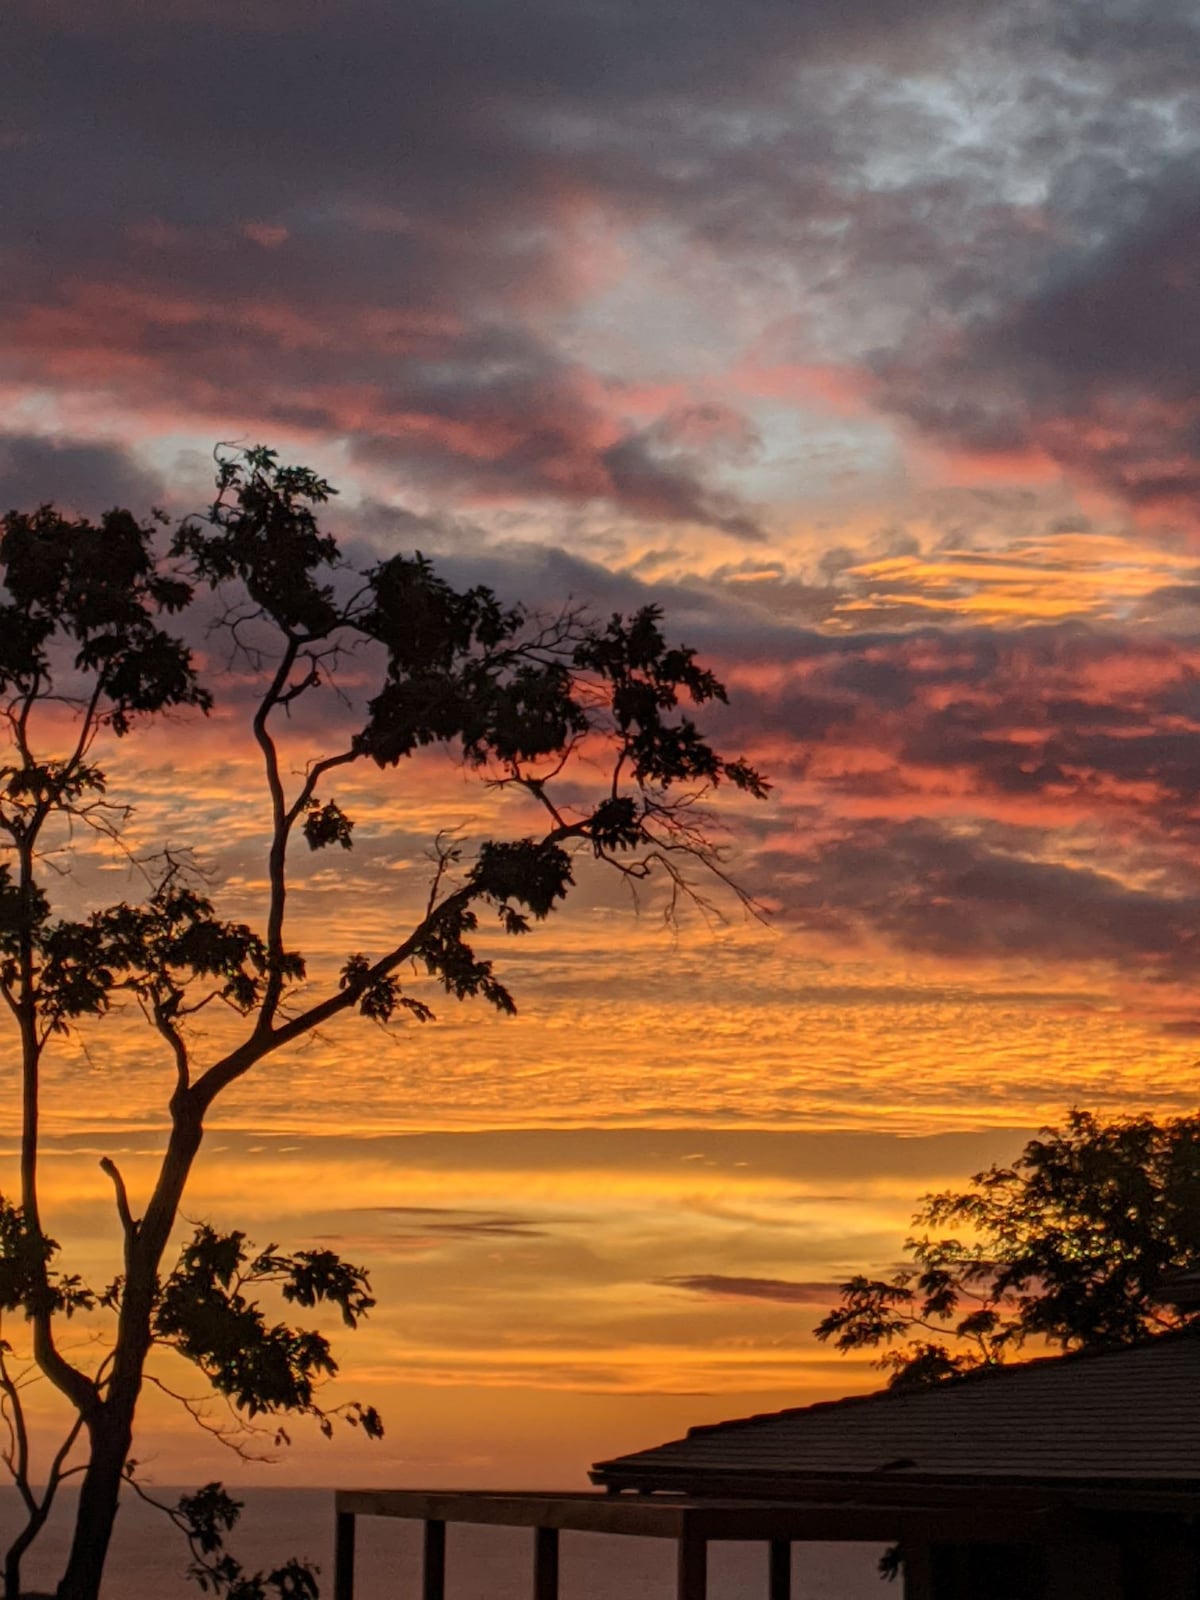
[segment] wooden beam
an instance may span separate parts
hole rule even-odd
[[[785,1539],[772,1539],[769,1544],[769,1570],[768,1593],[769,1600],[791,1600],[791,1542]]]
[[[445,1559],[446,1525],[443,1520],[429,1519],[424,1522],[422,1600],[445,1600]]]
[[[1062,1537],[1069,1509],[1003,1512],[983,1498],[973,1507],[855,1505],[843,1502],[783,1501],[775,1502],[695,1500],[676,1496],[627,1496],[591,1493],[505,1493],[482,1491],[338,1490],[335,1508],[360,1515],[581,1531],[678,1540],[685,1524],[710,1541],[766,1542],[772,1539],[879,1542],[936,1537],[940,1540],[1038,1542],[1050,1533]]]
[[[535,1530],[533,1600],[559,1600],[559,1534],[556,1528],[540,1527]]]
[[[707,1541],[685,1525],[678,1541],[677,1600],[707,1600]]]
[[[353,1600],[356,1520],[356,1513],[337,1511],[335,1518],[334,1595],[334,1600]]]

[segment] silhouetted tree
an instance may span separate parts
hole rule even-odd
[[[11,1341],[0,1343],[0,1405],[10,1433],[2,1454],[28,1515],[4,1568],[7,1600],[18,1595],[20,1558],[41,1527],[64,1475],[81,1471],[78,1513],[60,1600],[96,1600],[121,1487],[135,1477],[130,1455],[135,1412],[153,1349],[165,1346],[195,1366],[242,1419],[306,1412],[331,1429],[317,1391],[335,1365],[323,1336],[268,1320],[257,1296],[273,1287],[294,1308],[331,1303],[350,1327],[373,1305],[365,1272],[324,1251],[254,1250],[242,1236],[196,1227],[169,1272],[162,1271],[210,1106],[257,1065],[351,1011],[381,1023],[433,1015],[411,974],[426,974],[457,1000],[478,996],[504,1013],[515,1010],[508,988],[471,942],[487,909],[505,934],[522,935],[566,899],[581,852],[637,882],[662,872],[673,896],[696,892],[690,869],[725,875],[705,828],[703,798],[721,783],[761,798],[767,786],[748,764],[719,755],[682,706],[725,699],[723,686],[690,649],[668,645],[655,607],[596,623],[575,608],[541,619],[481,588],[454,589],[420,553],[350,571],[316,513],[334,492],[322,478],[260,449],[218,455],[218,496],[205,517],[185,520],[158,559],[154,526],[118,509],[93,522],[67,520],[50,507],[5,517],[0,542],[0,682],[7,747],[0,757],[0,984],[12,1024],[23,1089],[19,1198],[0,1208],[0,1308],[28,1319],[32,1363],[68,1400],[75,1419],[59,1450],[36,1471],[22,1398],[25,1375]],[[47,859],[71,828],[117,838],[125,810],[109,797],[100,757],[105,739],[129,737],[148,717],[213,705],[186,645],[166,622],[212,590],[239,666],[260,682],[248,725],[265,773],[266,887],[262,930],[222,918],[180,852],[157,859],[146,898],[71,915],[56,907]],[[423,749],[441,746],[518,803],[516,836],[437,845],[427,898],[375,951],[347,951],[338,976],[310,978],[288,928],[289,851],[352,848],[354,823],[331,791],[339,771],[361,762],[396,770]],[[165,1055],[170,1129],[153,1190],[137,1203],[112,1160],[101,1163],[113,1186],[125,1257],[120,1277],[100,1290],[61,1269],[39,1203],[39,1086],[46,1055],[81,1018],[102,1018],[123,999],[137,1005]],[[296,1566],[248,1576],[221,1549],[237,1505],[213,1485],[169,1509],[191,1539],[196,1577],[230,1597],[308,1595],[313,1581]],[[279,720],[324,694],[340,741],[292,778],[276,742]],[[63,1349],[61,1321],[80,1312],[114,1319],[106,1354],[87,1362]],[[214,1000],[243,1019],[235,1038],[214,1047],[195,1019]],[[357,716],[334,679],[350,651],[356,679],[374,674]],[[352,1403],[339,1411],[372,1435],[381,1427],[373,1409]]]
[[[924,1231],[905,1241],[911,1263],[883,1281],[857,1275],[842,1286],[840,1303],[817,1325],[816,1334],[842,1351],[885,1347],[880,1362],[893,1386],[932,1383],[1006,1360],[1030,1340],[1066,1350],[1123,1346],[1195,1319],[1157,1298],[1173,1274],[1200,1269],[1200,1116],[1154,1121],[1148,1114],[1103,1120],[1091,1113],[1073,1109],[1063,1127],[1043,1129],[1011,1166],[993,1166],[971,1178],[969,1189],[926,1195],[912,1221],[920,1229],[966,1228],[966,1237]]]

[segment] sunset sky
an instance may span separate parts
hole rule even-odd
[[[326,521],[358,563],[420,547],[450,576],[546,608],[572,598],[605,613],[655,602],[730,686],[713,735],[771,775],[771,798],[723,805],[734,875],[770,914],[666,928],[596,871],[547,927],[496,952],[521,1009],[515,1021],[444,1001],[436,1023],[384,1032],[358,1020],[262,1067],[219,1106],[186,1211],[288,1246],[327,1241],[372,1268],[380,1309],[340,1343],[349,1394],[380,1405],[384,1442],[300,1440],[264,1481],[575,1485],[590,1462],[709,1420],[873,1386],[877,1375],[813,1342],[840,1277],[895,1263],[917,1197],[1007,1155],[1067,1107],[1193,1111],[1200,1040],[1200,397],[1200,16],[1191,0],[687,0],[8,0],[0,139],[0,503],[191,512],[209,499],[214,441],[268,442],[340,486]],[[219,646],[197,635],[215,714],[148,727],[106,755],[115,790],[136,800],[130,847],[196,844],[227,915],[260,915],[265,812],[240,682]],[[438,828],[502,829],[506,803],[454,764],[347,775],[336,796],[359,820],[353,856],[300,862],[299,943],[325,973],[412,915]],[[168,1067],[132,1023],[86,1028],[56,1054],[47,1102],[49,1226],[99,1277],[119,1254],[102,1154],[144,1195],[169,1093]],[[151,1402],[137,1453],[161,1482],[252,1474]],[[120,866],[79,848],[76,895],[132,894]],[[5,1184],[12,1184],[16,1097],[5,1098]],[[318,727],[296,731],[295,763],[320,752]]]

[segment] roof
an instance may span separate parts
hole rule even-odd
[[[993,1482],[1176,1485],[1200,1492],[1200,1335],[1188,1333],[1164,1336],[1134,1348],[1045,1359],[983,1371],[929,1388],[889,1390],[691,1429],[685,1438],[603,1462],[593,1468],[593,1481],[610,1488],[667,1489],[685,1493],[771,1492],[819,1480],[872,1479],[874,1484],[985,1479]]]

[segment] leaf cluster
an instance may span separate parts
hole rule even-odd
[[[154,524],[140,524],[127,510],[110,510],[97,523],[67,519],[48,504],[31,513],[9,512],[0,524],[0,692],[28,693],[53,675],[52,646],[59,635],[74,644],[74,669],[92,678],[105,703],[105,718],[119,735],[127,732],[135,715],[186,705],[208,708],[211,697],[196,681],[189,650],[181,641],[158,626],[155,615],[180,611],[192,601],[193,586],[182,577],[161,571],[154,552]]]
[[[126,990],[138,996],[168,1020],[180,1014],[189,987],[200,981],[244,1015],[257,1004],[270,963],[266,944],[247,925],[218,919],[210,900],[169,872],[144,905],[119,904],[95,912],[83,920],[51,920],[45,896],[38,896],[27,916],[21,916],[19,897],[4,866],[0,864],[0,978],[10,986],[15,983],[18,942],[22,926],[30,933],[35,960],[33,1000],[52,1031],[63,1032],[71,1019],[107,1012],[117,991]],[[276,963],[287,978],[302,978],[305,964],[298,955],[284,951]]]
[[[262,446],[218,457],[218,495],[205,520],[191,519],[176,534],[172,553],[188,561],[193,578],[215,585],[239,580],[252,602],[290,638],[311,643],[341,631],[383,647],[383,682],[368,703],[365,723],[355,736],[354,751],[387,767],[429,744],[457,744],[469,764],[524,764],[560,754],[597,723],[595,697],[580,692],[582,682],[607,686],[605,701],[639,784],[728,781],[757,795],[767,792],[765,782],[745,761],[720,758],[687,716],[673,716],[684,698],[697,705],[726,699],[725,688],[689,647],[669,646],[661,630],[661,609],[647,605],[628,618],[615,614],[602,629],[571,613],[548,629],[538,629],[523,606],[505,606],[486,585],[456,590],[422,553],[393,556],[362,573],[363,586],[348,600],[338,601],[334,575],[342,564],[337,542],[318,528],[316,511],[335,491],[307,468],[281,466],[276,453]]]
[[[60,1250],[58,1242],[31,1225],[23,1209],[0,1195],[0,1310],[22,1313],[28,1318],[44,1312],[61,1313],[69,1317],[78,1311],[94,1309],[97,1304],[106,1302],[106,1297],[93,1291],[79,1275],[63,1273],[52,1265]]]
[[[963,1225],[968,1235],[922,1232],[905,1241],[910,1263],[885,1280],[856,1276],[843,1285],[839,1304],[817,1325],[816,1334],[840,1350],[885,1349],[880,1362],[895,1383],[927,1383],[1001,1361],[1031,1339],[1066,1349],[1124,1347],[1194,1317],[1169,1310],[1159,1295],[1173,1274],[1200,1268],[1200,1116],[1157,1121],[1146,1115],[1103,1120],[1090,1112],[1072,1109],[1063,1127],[1044,1129],[1010,1166],[994,1165],[970,1179],[970,1188],[926,1195],[912,1222],[925,1231]]]
[[[420,1022],[432,1020],[434,1015],[431,1008],[418,998],[405,994],[401,982],[394,974],[377,972],[368,957],[360,952],[350,956],[342,969],[339,979],[340,988],[350,993],[362,1015],[383,1025],[390,1022],[398,1009],[406,1011]]]
[[[217,495],[205,520],[187,519],[172,541],[172,555],[187,560],[195,577],[213,586],[239,580],[254,603],[286,633],[303,637],[321,637],[341,620],[332,583],[320,574],[338,560],[337,540],[319,530],[314,509],[337,493],[323,478],[306,468],[280,465],[277,453],[262,446],[217,456]]]
[[[570,857],[565,849],[553,841],[525,838],[510,842],[485,841],[481,846],[469,880],[473,891],[497,906],[506,932],[516,934],[528,931],[530,923],[520,907],[524,907],[536,920],[544,920],[567,893],[574,880]]]
[[[443,580],[419,551],[413,557],[395,556],[366,573],[371,600],[358,622],[365,636],[383,646],[386,656],[382,687],[369,703],[366,723],[356,740],[356,748],[382,766],[392,765],[422,746],[458,742],[468,763],[480,766],[490,759],[531,760],[562,748],[583,721],[571,701],[565,668],[553,659],[541,659],[520,647],[527,616],[521,607],[504,607],[491,590],[479,585],[460,592]]]
[[[761,799],[769,789],[765,779],[745,761],[722,758],[687,715],[673,716],[683,697],[698,705],[711,701],[728,703],[725,688],[712,671],[699,665],[693,648],[669,646],[661,629],[662,608],[650,604],[627,618],[615,613],[604,628],[592,630],[575,646],[574,663],[579,670],[594,673],[609,686],[611,713],[638,786],[652,785],[665,790],[679,783],[717,784],[723,779]]]
[[[306,808],[302,829],[306,842],[311,850],[316,851],[337,843],[345,851],[351,849],[354,823],[335,802],[322,803],[314,796]]]
[[[344,1263],[334,1252],[321,1250],[281,1254],[273,1246],[254,1254],[242,1232],[222,1234],[204,1224],[197,1226],[160,1291],[153,1318],[153,1336],[200,1368],[213,1387],[249,1418],[292,1411],[315,1416],[324,1432],[332,1431],[329,1416],[315,1401],[317,1386],[338,1371],[327,1339],[320,1333],[270,1321],[250,1293],[264,1285],[275,1284],[285,1301],[309,1309],[326,1302],[338,1309],[346,1326],[353,1327],[374,1305],[366,1270]],[[373,1437],[383,1431],[372,1408],[354,1407],[354,1421]]]
[[[166,1509],[188,1539],[193,1557],[187,1573],[204,1593],[232,1600],[318,1600],[317,1569],[311,1564],[293,1559],[269,1571],[247,1572],[241,1562],[225,1549],[225,1539],[240,1519],[244,1504],[228,1494],[219,1482],[211,1482],[194,1493],[182,1496],[175,1507]]]

